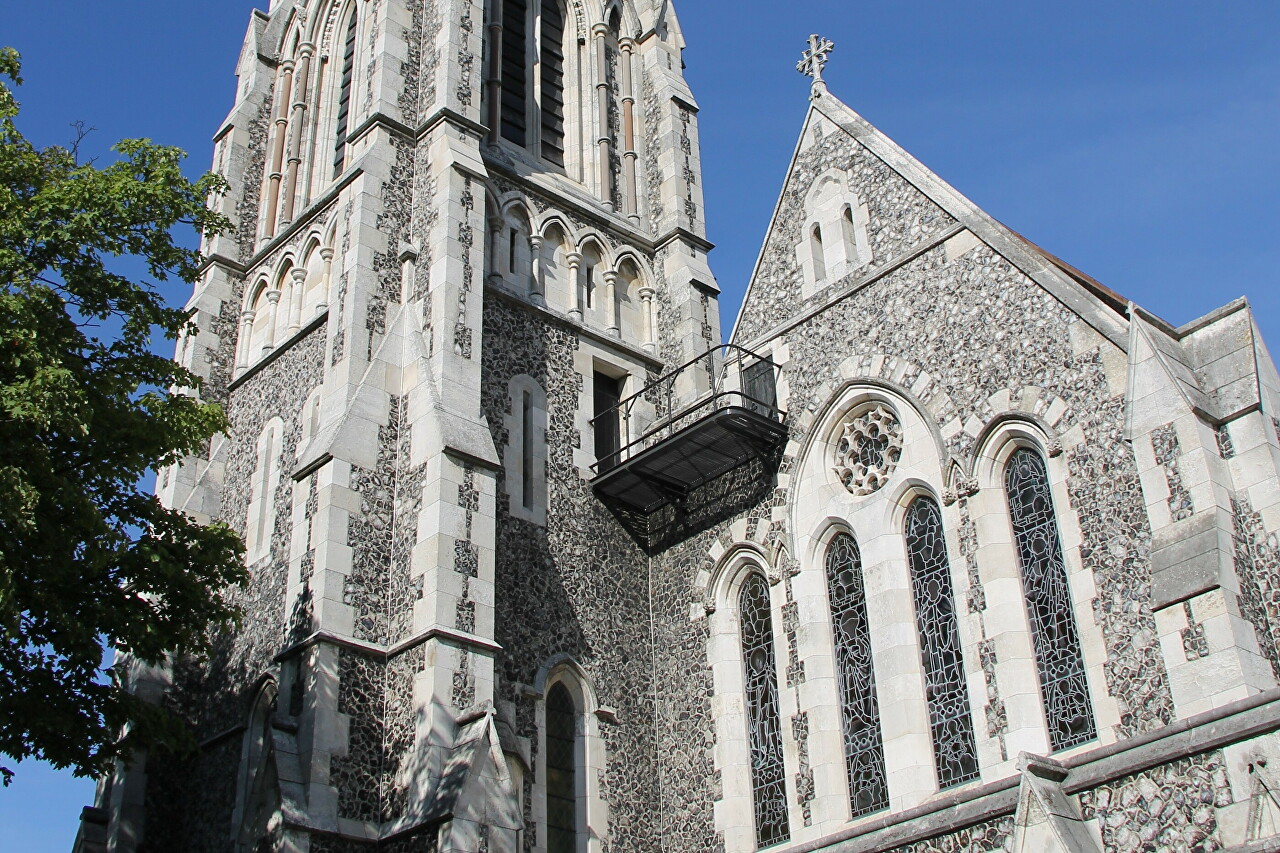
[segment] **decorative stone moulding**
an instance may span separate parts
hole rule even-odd
[[[848,418],[842,426],[835,453],[833,470],[842,484],[855,496],[869,495],[883,487],[889,480],[902,454],[903,440],[901,425],[892,411],[884,404],[876,404]]]

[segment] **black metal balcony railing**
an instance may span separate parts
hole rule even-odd
[[[591,421],[598,435],[618,435],[617,448],[600,456],[594,467],[593,490],[644,547],[651,548],[663,537],[652,521],[658,515],[669,521],[672,513],[660,511],[667,507],[682,505],[695,490],[754,460],[773,459],[787,436],[784,413],[778,407],[776,390],[778,367],[773,361],[733,344],[713,349],[666,374]]]

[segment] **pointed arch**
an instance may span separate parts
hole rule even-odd
[[[232,831],[236,853],[250,853],[258,849],[258,844],[267,836],[270,822],[279,810],[279,796],[273,751],[273,721],[278,699],[278,686],[273,678],[266,677],[261,682],[251,704],[243,737],[232,819]]]
[[[845,751],[846,774],[849,790],[851,816],[858,817],[887,807],[889,801],[883,739],[880,727],[880,713],[876,686],[861,552],[853,535],[846,529],[836,528],[828,539],[823,559],[833,632],[837,684]]]
[[[970,704],[964,672],[955,597],[941,510],[933,494],[917,494],[910,500],[902,523],[915,606],[938,787],[947,788],[977,779],[979,772]]]

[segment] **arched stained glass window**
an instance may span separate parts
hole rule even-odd
[[[761,575],[753,573],[744,581],[739,596],[742,644],[745,676],[748,735],[757,842],[762,847],[789,840],[789,834],[780,712],[776,670],[774,640],[767,583]]]
[[[1032,631],[1051,748],[1058,751],[1095,739],[1096,729],[1088,694],[1083,660],[1057,522],[1044,461],[1037,452],[1023,448],[1012,454],[1005,472],[1005,483],[1027,608]]]
[[[888,807],[884,752],[874,676],[861,556],[855,539],[850,534],[840,533],[832,539],[826,555],[826,571],[835,642],[835,658],[852,816],[856,817]]]
[[[570,693],[562,683],[556,683],[549,691],[546,702],[546,780],[547,853],[577,853],[576,750],[576,709]]]
[[[933,499],[921,496],[915,499],[908,509],[906,520],[906,539],[921,647],[926,693],[939,787],[944,788],[970,781],[978,777],[975,742],[967,692],[965,685],[954,595],[940,509]]]

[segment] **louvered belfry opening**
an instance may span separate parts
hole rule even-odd
[[[541,95],[540,101],[541,123],[541,157],[558,166],[564,166],[565,124],[565,59],[564,52],[565,12],[560,0],[542,0],[541,13],[540,73]]]
[[[502,138],[523,147],[527,144],[528,40],[528,0],[502,0],[502,78],[500,119]]]
[[[684,523],[689,499],[697,494],[700,512],[713,514],[707,493],[716,482],[754,462],[760,464],[759,477],[771,477],[788,434],[784,413],[779,409],[776,396],[777,366],[773,361],[736,345],[715,348],[666,374],[608,410],[597,413],[592,428],[619,432],[615,451],[598,455],[592,487],[595,493],[644,549],[651,551],[668,541],[672,526]]]
[[[342,68],[337,111],[333,171],[334,179],[341,175],[345,165],[350,113],[350,107],[357,36],[357,14],[354,8],[348,20],[343,51]]]

